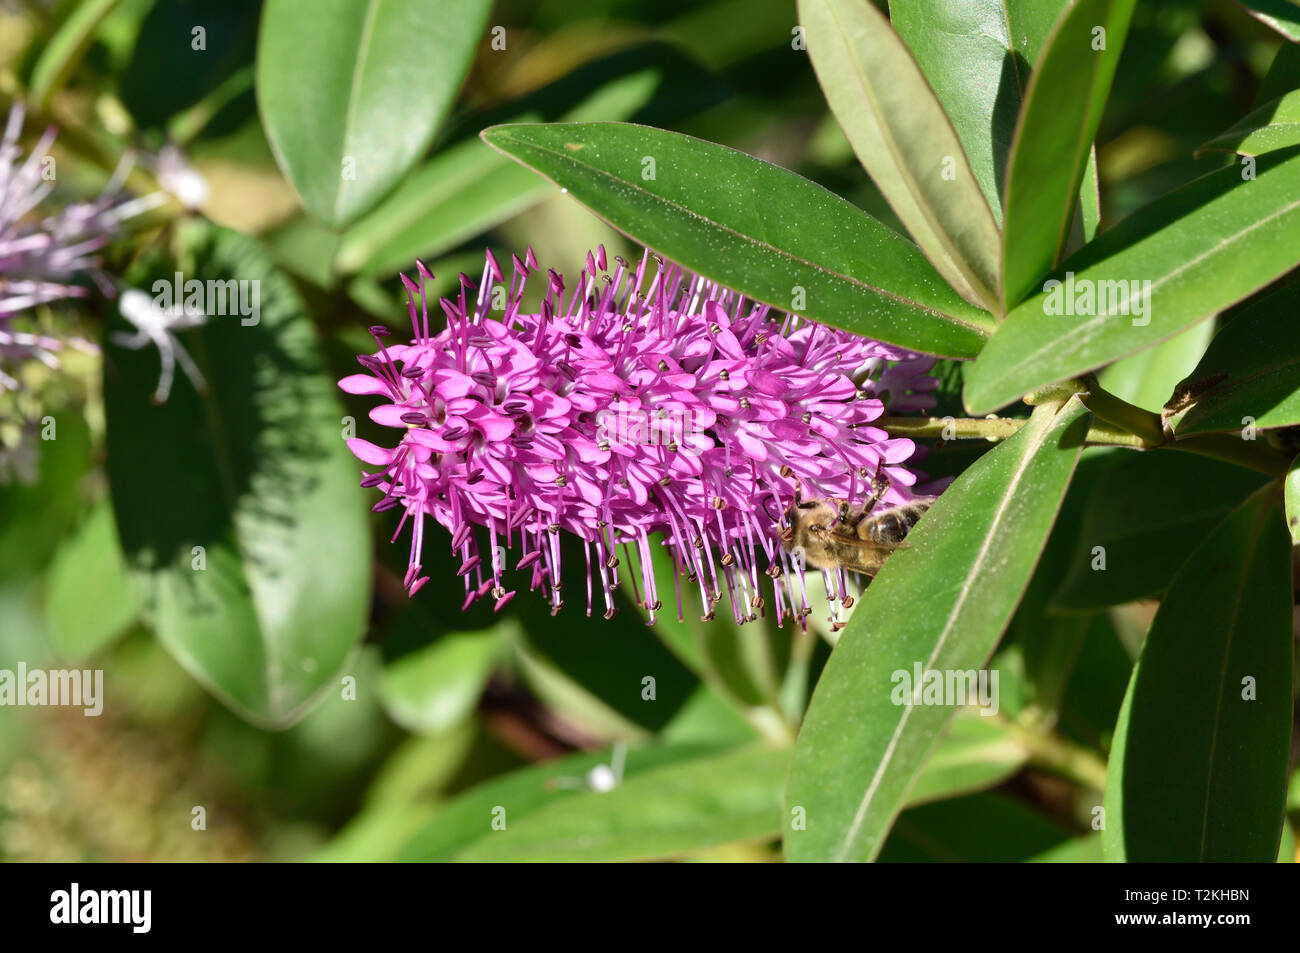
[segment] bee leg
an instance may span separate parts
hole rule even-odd
[[[891,486],[890,482],[886,476],[878,469],[872,480],[872,490],[871,495],[864,505],[861,516],[865,517],[881,499]]]

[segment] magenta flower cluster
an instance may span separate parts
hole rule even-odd
[[[681,613],[681,577],[694,584],[706,620],[726,592],[737,622],[753,618],[771,602],[779,620],[809,611],[801,569],[779,545],[779,522],[799,480],[806,495],[861,499],[879,473],[889,481],[885,504],[909,500],[916,482],[913,442],[872,425],[889,403],[893,412],[933,407],[932,359],[778,312],[647,254],[635,266],[618,259],[611,270],[601,247],[570,286],[554,270],[542,274],[530,249],[507,278],[490,252],[478,286],[462,274],[459,295],[440,300],[446,326],[435,331],[424,287],[431,274],[420,263],[418,284],[403,276],[410,296],[411,340],[398,344],[384,327],[372,327],[379,349],[358,359],[367,371],[341,380],[344,391],[383,398],[370,417],[395,431],[393,446],[352,439],[349,447],[371,469],[361,482],[384,493],[375,510],[403,509],[397,532],[412,524],[407,588],[412,595],[428,581],[421,565],[429,519],[448,530],[464,582],[465,606],[491,595],[498,610],[512,600],[518,580],[543,591],[555,612],[562,604],[560,532],[580,538],[585,551],[587,612],[597,579],[607,618],[614,613],[613,589],[628,582],[633,600],[654,613],[664,602],[652,566],[653,548],[663,545],[676,569],[674,595]],[[544,283],[537,308],[526,313],[527,287]],[[830,592],[847,595],[847,580],[827,577]]]

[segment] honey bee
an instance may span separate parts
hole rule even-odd
[[[797,483],[794,500],[786,513],[781,537],[785,550],[796,553],[801,552],[807,566],[831,571],[842,569],[873,577],[895,550],[906,546],[906,536],[935,501],[933,497],[918,498],[906,503],[875,509],[888,487],[888,482],[879,476],[873,483],[871,496],[861,505],[840,500],[802,498],[802,489]]]

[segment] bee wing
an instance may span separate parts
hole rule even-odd
[[[911,544],[905,540],[897,542],[880,542],[861,539],[857,537],[844,537],[836,536],[837,540],[842,540],[846,543],[876,552],[892,552],[899,549],[911,548]]]

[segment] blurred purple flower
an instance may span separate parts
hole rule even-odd
[[[387,343],[388,329],[373,327],[379,351],[357,358],[367,372],[342,379],[343,391],[385,398],[369,416],[401,433],[394,447],[352,438],[350,449],[373,469],[361,483],[383,491],[375,510],[404,509],[396,535],[412,523],[407,589],[413,594],[428,581],[421,567],[427,516],[449,531],[465,585],[465,606],[491,593],[498,611],[515,595],[505,577],[508,550],[517,550],[513,569],[530,571],[529,588],[542,588],[555,611],[562,605],[559,530],[582,539],[586,556],[588,615],[597,578],[608,618],[614,611],[612,588],[630,581],[634,601],[653,612],[663,606],[651,566],[651,534],[662,534],[678,570],[696,585],[705,620],[726,590],[737,622],[764,611],[768,586],[778,619],[808,611],[801,569],[780,546],[778,520],[792,499],[796,476],[808,495],[865,498],[877,473],[889,479],[885,504],[910,500],[918,476],[905,465],[916,457],[916,445],[872,425],[890,400],[893,409],[921,410],[934,405],[933,359],[777,312],[647,254],[635,268],[620,259],[610,272],[603,247],[588,259],[571,290],[554,270],[541,275],[531,249],[507,279],[490,252],[478,287],[462,274],[458,296],[440,301],[448,326],[431,331],[423,262],[418,284],[403,276],[410,298],[411,342]],[[546,286],[536,314],[520,310],[529,278]],[[843,575],[827,579],[830,593],[845,592]]]
[[[131,163],[126,158],[98,199],[68,204],[40,218],[41,207],[54,187],[49,149],[56,136],[54,128],[47,129],[26,159],[22,161],[18,139],[24,119],[24,107],[17,103],[11,108],[0,144],[0,391],[18,388],[18,381],[6,371],[31,358],[54,367],[58,365],[54,353],[62,347],[60,339],[13,329],[11,317],[40,304],[86,295],[86,289],[71,283],[78,276],[95,268],[94,253],[107,243],[122,221],[158,203],[156,197],[122,200],[117,196]]]

